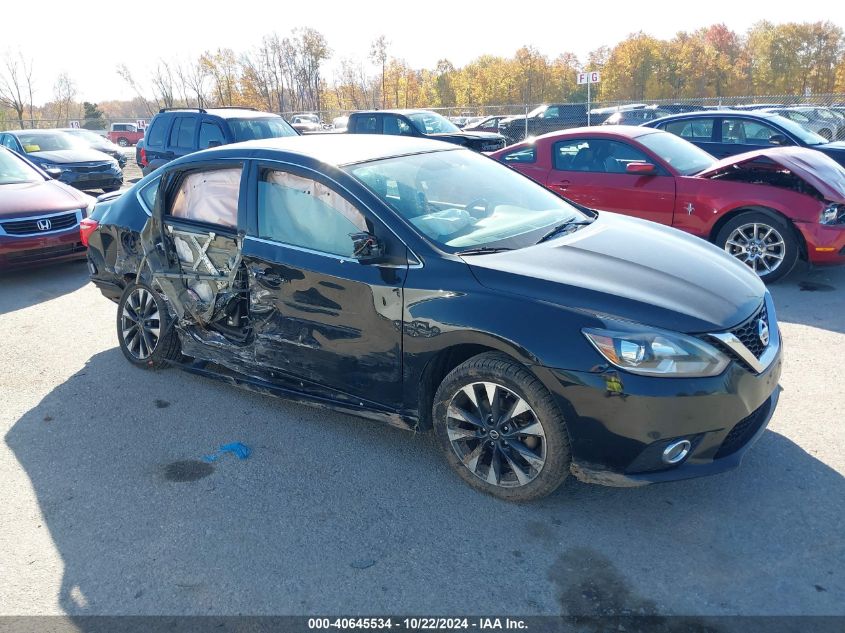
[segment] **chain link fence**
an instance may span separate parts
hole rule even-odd
[[[764,108],[774,109],[808,129],[832,140],[845,138],[845,94],[821,94],[804,96],[780,95],[692,98],[684,99],[595,101],[591,103],[564,103],[538,104],[482,105],[423,108],[434,111],[451,120],[460,127],[475,128],[487,131],[501,131],[511,143],[526,137],[578,126],[608,124],[624,124],[637,125],[652,119],[670,114],[720,108],[755,109]],[[302,128],[306,133],[310,131],[344,130],[348,115],[355,110],[334,110],[280,113],[289,121],[294,121],[298,114],[316,115],[320,122],[320,127]],[[0,119],[0,131],[36,128],[42,129],[71,127],[75,125],[86,127],[86,121],[70,119],[24,119],[23,124],[8,115]],[[104,136],[113,124],[134,124],[150,122],[148,114],[105,119],[104,126],[92,130]]]

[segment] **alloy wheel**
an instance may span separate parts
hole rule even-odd
[[[546,439],[544,430],[535,413],[524,399],[502,385],[491,382],[478,382],[466,385],[454,394],[447,409],[446,430],[452,448],[464,466],[480,479],[492,485],[502,487],[517,487],[527,485],[539,475],[546,461]]]
[[[132,291],[124,303],[121,315],[121,324],[120,328],[125,346],[132,356],[140,360],[145,360],[151,356],[159,340],[161,323],[158,305],[153,295],[149,290],[140,287]]]
[[[785,257],[787,248],[783,237],[777,229],[769,225],[761,223],[750,223],[739,226],[731,233],[726,242],[724,248],[726,252],[747,265],[757,274],[770,274],[779,268]]]

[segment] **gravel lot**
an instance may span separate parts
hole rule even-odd
[[[787,353],[780,406],[770,427],[737,471],[710,478],[631,489],[600,488],[569,480],[553,497],[529,506],[510,505],[473,492],[448,471],[431,438],[263,396],[175,370],[146,373],[124,361],[115,339],[115,307],[89,283],[82,263],[0,276],[0,614],[445,614],[611,614],[626,611],[697,616],[728,614],[845,614],[845,428],[845,398],[841,385],[845,338],[845,269],[798,272],[773,288]],[[175,461],[197,459],[234,440],[252,447],[250,459],[222,458],[192,481],[173,481]]]

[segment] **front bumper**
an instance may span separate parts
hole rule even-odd
[[[814,265],[828,265],[845,264],[845,225],[825,225],[817,223],[798,223],[797,225],[803,236],[807,246],[808,262]]]
[[[20,237],[0,235],[0,271],[30,267],[55,262],[84,259],[86,255],[86,247],[81,243],[78,225],[70,229],[44,236]]]
[[[120,188],[123,183],[123,173],[118,169],[114,171],[83,173],[81,174],[65,171],[60,178],[60,181],[81,190],[86,190],[112,188]]]
[[[552,392],[563,414],[570,437],[573,474],[582,481],[614,486],[635,486],[720,473],[738,466],[749,448],[764,431],[776,407],[780,391],[778,384],[782,368],[782,346],[763,373],[755,374],[734,360],[720,376],[705,378],[651,378],[611,369],[600,373],[535,368],[539,376]],[[692,446],[688,456],[678,465],[667,465],[661,459],[662,451],[669,443],[679,439],[688,439]]]

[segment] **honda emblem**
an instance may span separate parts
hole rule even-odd
[[[47,231],[51,229],[51,221],[48,219],[41,219],[37,221],[37,228],[41,231]]]

